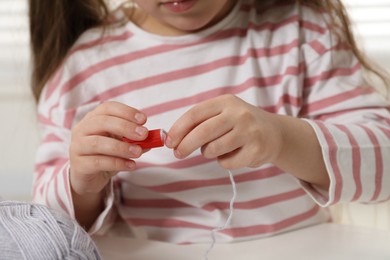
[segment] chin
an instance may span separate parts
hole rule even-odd
[[[180,25],[176,26],[177,30],[179,30],[185,32],[194,32],[199,31],[207,27],[208,23],[207,22],[203,23],[199,22],[200,21],[196,22],[187,21],[183,22],[184,21],[177,23]]]

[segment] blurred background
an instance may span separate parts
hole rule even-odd
[[[30,92],[29,79],[29,57],[27,11],[27,0],[0,0],[0,196],[5,199],[18,200],[30,200],[30,196],[35,152],[39,139],[39,135],[36,123],[35,103]],[[390,0],[344,0],[352,17],[355,26],[354,28],[361,46],[371,58],[383,68],[390,71]],[[336,222],[390,230],[390,202],[373,205],[366,205],[356,204],[340,205],[332,208]],[[117,5],[120,0],[111,0],[112,5]]]

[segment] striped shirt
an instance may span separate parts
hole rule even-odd
[[[292,5],[269,6],[265,9],[256,7],[253,0],[240,0],[228,16],[215,25],[198,33],[175,37],[158,36],[144,31],[131,22],[110,27],[102,37],[102,29],[92,29],[82,35],[63,64],[46,85],[39,104],[39,120],[43,137],[38,150],[33,188],[35,201],[64,211],[74,217],[74,213],[69,182],[69,148],[72,127],[89,112],[106,100],[118,101],[143,111],[148,117],[147,127],[151,129],[160,128],[168,130],[183,113],[198,103],[225,94],[232,94],[265,111],[300,118],[310,123],[318,138],[331,183],[328,191],[303,182],[269,163],[257,168],[244,168],[233,172],[238,192],[231,226],[217,234],[218,243],[254,239],[329,221],[332,217],[324,207],[337,203],[354,201],[371,203],[390,199],[390,156],[390,124],[389,103],[365,83],[359,61],[340,39],[329,33],[324,16],[306,6]],[[137,160],[137,169],[132,172],[121,172],[113,178],[106,200],[106,207],[91,229],[91,233],[104,233],[118,217],[134,230],[152,239],[180,244],[205,242],[210,240],[210,230],[224,223],[227,217],[232,190],[228,173],[214,160],[204,159],[199,150],[184,160],[177,160],[170,149],[158,148],[150,151]],[[116,11],[116,16],[123,16],[122,11]]]

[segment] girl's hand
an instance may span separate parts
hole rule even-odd
[[[94,110],[87,114],[72,130],[72,137],[70,147],[70,180],[73,191],[80,195],[91,193],[99,193],[107,184],[112,176],[121,171],[127,171],[135,169],[135,163],[132,159],[137,158],[142,155],[142,150],[139,146],[127,143],[118,139],[122,136],[132,140],[144,140],[147,136],[148,130],[142,126],[146,121],[146,116],[139,111],[133,108],[117,102],[106,102],[99,106]]]
[[[279,154],[282,144],[282,133],[279,125],[277,116],[262,110],[247,103],[233,95],[225,95],[200,103],[191,109],[178,119],[169,131],[166,143],[167,146],[175,149],[175,156],[183,159],[200,147],[204,157],[211,159],[217,158],[219,163],[223,168],[230,169],[235,169],[243,167],[258,167],[264,163],[273,161]]]

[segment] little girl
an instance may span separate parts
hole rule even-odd
[[[103,0],[66,1],[62,0],[30,0],[31,37],[33,56],[33,91],[38,102],[39,120],[42,132],[42,142],[37,153],[36,171],[34,177],[34,200],[65,212],[74,218],[92,234],[103,234],[117,221],[125,222],[131,229],[144,234],[150,239],[180,244],[210,242],[210,230],[224,223],[229,213],[229,201],[232,196],[228,170],[232,171],[237,187],[234,216],[229,226],[216,235],[217,242],[229,242],[261,238],[329,221],[331,217],[325,207],[338,203],[355,201],[369,203],[387,200],[390,196],[390,124],[389,103],[368,85],[363,73],[374,71],[358,50],[352,36],[344,7],[339,0],[258,0],[134,0],[111,13]],[[167,129],[166,147],[144,150],[140,146],[122,141],[122,137],[137,141],[144,140],[151,129]]]

